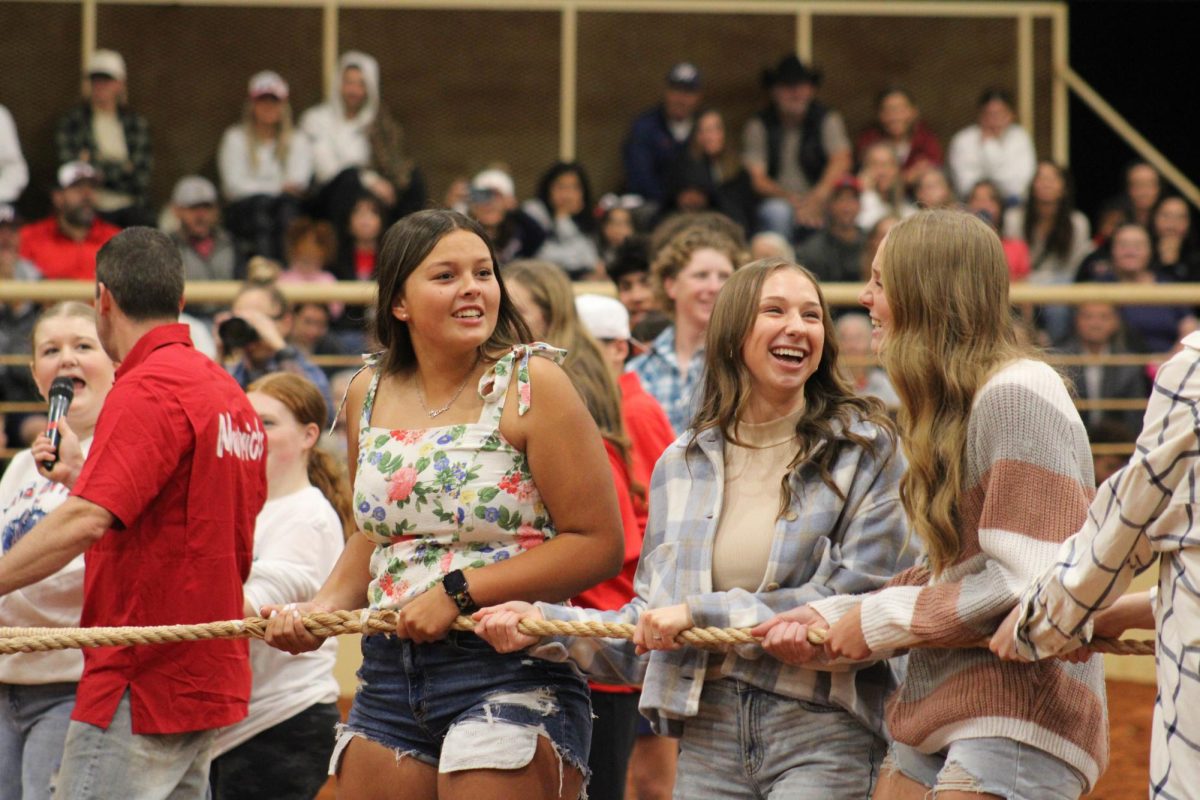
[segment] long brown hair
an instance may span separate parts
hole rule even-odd
[[[780,514],[785,512],[792,499],[789,478],[797,466],[812,455],[824,483],[844,500],[844,496],[833,480],[832,468],[846,443],[836,435],[874,454],[878,443],[851,430],[854,423],[860,420],[877,425],[893,443],[896,430],[878,398],[857,396],[838,364],[838,345],[830,310],[816,276],[801,265],[774,256],[747,264],[734,273],[718,294],[707,331],[704,378],[688,448],[696,447],[699,434],[715,427],[728,442],[743,445],[737,434],[737,424],[745,412],[751,396],[751,375],[742,358],[742,347],[754,327],[764,283],[771,274],[784,269],[792,269],[812,282],[821,304],[825,343],[818,366],[803,386],[805,406],[795,428],[800,444],[782,480]]]
[[[563,366],[603,435],[628,460],[628,442],[621,413],[620,395],[599,344],[583,325],[575,308],[573,287],[562,269],[552,263],[533,260],[517,260],[503,267],[505,278],[519,283],[526,288],[546,320],[545,342],[568,351]]]
[[[1036,352],[1019,341],[1012,320],[1007,262],[998,235],[976,216],[957,211],[925,210],[893,226],[881,250],[883,290],[892,314],[891,328],[881,348],[881,360],[901,401],[898,422],[909,467],[900,482],[901,499],[914,530],[924,544],[935,575],[954,563],[961,552],[962,498],[965,494],[968,423],[976,393],[999,368],[1017,359],[1036,357]]]
[[[430,253],[441,239],[454,231],[463,230],[475,234],[487,245],[500,291],[500,300],[497,325],[480,353],[485,358],[494,358],[508,351],[515,344],[532,342],[531,334],[509,296],[499,273],[499,265],[492,242],[477,222],[462,214],[450,210],[432,209],[409,214],[391,226],[382,238],[378,254],[375,335],[385,352],[381,364],[382,375],[393,375],[414,366],[416,359],[408,326],[395,319],[392,312],[393,304],[403,296],[405,282]]]
[[[318,432],[322,429],[328,417],[328,409],[320,390],[308,379],[292,373],[278,372],[265,375],[248,386],[247,392],[260,392],[282,403],[302,426],[316,425]],[[310,483],[320,490],[336,511],[343,527],[343,534],[347,539],[356,529],[346,473],[330,454],[315,446],[307,453],[307,474]]]

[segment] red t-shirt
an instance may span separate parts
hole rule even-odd
[[[242,617],[242,585],[250,570],[254,522],[266,498],[265,434],[243,391],[223,368],[193,348],[186,324],[161,325],[142,336],[121,364],[96,426],[91,451],[72,493],[113,513],[117,523],[85,552],[83,626],[133,626],[195,623]],[[72,718],[106,729],[126,688],[130,691],[134,734],[174,734],[226,726],[246,717],[251,681],[246,640],[212,641],[88,649]]]
[[[637,523],[629,486],[630,474],[625,461],[617,450],[609,441],[605,440],[604,445],[609,459],[621,514],[625,545],[622,570],[615,577],[589,588],[572,600],[576,605],[603,610],[616,610],[628,603],[634,595],[633,582],[641,551],[644,528]],[[637,691],[634,687],[604,685],[590,682],[590,686],[595,690],[620,693]]]
[[[1027,244],[1023,240],[1012,238],[1002,238],[1002,245],[1009,268],[1011,282],[1017,282],[1025,279],[1031,272],[1030,254]]]
[[[354,261],[355,275],[358,281],[363,281],[370,280],[374,277],[377,253],[374,249],[368,250],[356,249],[354,255]]]
[[[618,381],[618,387],[621,393],[622,416],[626,431],[631,443],[632,477],[648,497],[651,476],[656,462],[663,452],[675,439],[676,435],[665,412],[655,398],[644,390],[636,373],[626,372],[621,375]],[[648,508],[644,499],[634,496],[633,500],[640,530],[644,531],[648,515]]]
[[[96,255],[100,248],[122,229],[97,218],[93,223],[85,240],[78,242],[64,235],[60,230],[57,218],[51,217],[22,227],[19,251],[21,256],[34,263],[46,279],[94,280]]]

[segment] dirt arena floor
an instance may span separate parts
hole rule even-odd
[[[1149,734],[1152,718],[1155,689],[1152,685],[1111,680],[1108,685],[1110,724],[1110,765],[1093,792],[1085,796],[1089,800],[1133,800],[1146,797],[1148,780]],[[317,800],[335,800],[335,789],[332,778],[319,794]],[[348,709],[348,701],[343,701],[343,715]]]

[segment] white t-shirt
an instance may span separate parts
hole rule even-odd
[[[0,625],[15,627],[79,627],[83,594],[84,556],[79,555],[57,572],[41,581],[0,597]],[[0,557],[35,527],[40,520],[63,503],[70,494],[66,487],[43,478],[37,471],[31,451],[25,450],[15,456],[0,480]],[[0,656],[0,684],[31,685],[80,681],[83,667],[83,651],[76,649],[33,653],[19,653]],[[86,456],[92,440],[89,436],[81,445]]]
[[[324,582],[341,553],[344,542],[341,523],[334,509],[318,488],[310,486],[294,493],[267,502],[257,517],[254,536],[253,564],[244,588],[245,597],[256,609],[270,603],[306,602],[312,598]],[[317,703],[335,702],[340,692],[332,671],[336,657],[336,637],[330,637],[320,649],[294,656],[255,640],[250,642],[250,661],[253,678],[248,717],[218,732],[213,752],[215,758]]]

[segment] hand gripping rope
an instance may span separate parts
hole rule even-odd
[[[196,624],[146,627],[38,628],[0,628],[0,654],[94,647],[158,644],[216,639],[263,638],[268,620],[260,617]],[[314,613],[301,617],[306,629],[317,637],[326,637],[347,634],[394,633],[399,619],[399,612],[357,610]],[[565,636],[599,638],[632,639],[635,626],[631,624],[582,621],[525,620],[520,623],[520,632],[535,636]],[[683,644],[710,650],[727,650],[737,645],[754,644],[761,641],[748,633],[748,629],[699,627],[682,631],[676,639]],[[1095,639],[1086,646],[1092,651],[1117,655],[1154,655],[1153,641]],[[471,631],[475,627],[472,619],[460,615],[452,626],[452,630]],[[824,643],[827,631],[810,628],[807,641],[817,646]],[[987,639],[982,639],[975,647],[987,647]]]

